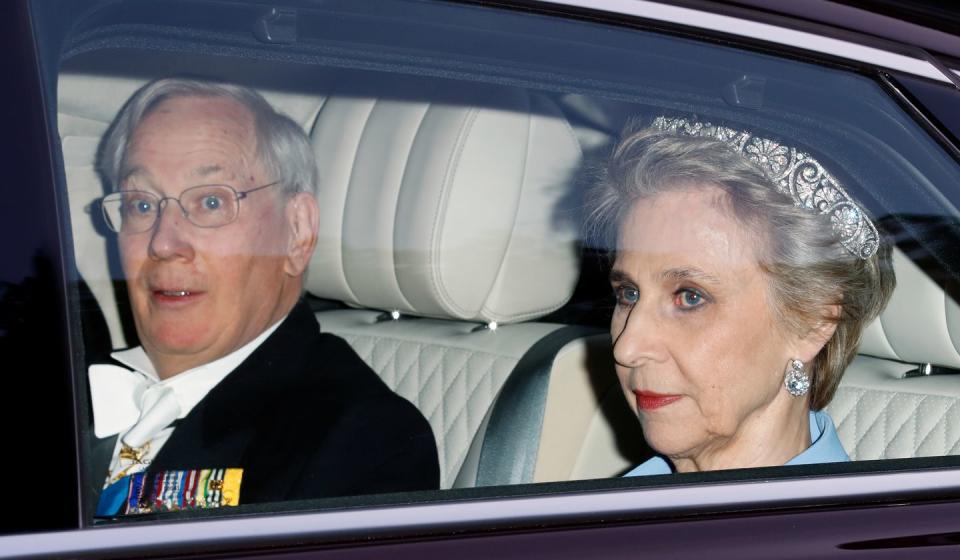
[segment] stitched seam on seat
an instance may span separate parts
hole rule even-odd
[[[862,418],[866,417],[866,421],[862,422],[865,428],[862,435],[865,436],[874,430],[880,430],[880,440],[882,444],[886,444],[887,440],[886,435],[886,419],[884,412],[893,396],[884,394],[878,397],[886,397],[886,401],[880,406],[876,406],[876,414],[871,418],[867,417],[868,410],[864,410],[865,405],[862,397],[858,403],[858,411]]]
[[[425,411],[418,406],[428,419],[439,413],[438,421],[441,432],[436,435],[445,436],[444,426],[446,422],[446,410],[439,407],[448,399],[440,398],[440,404],[431,411]],[[438,450],[438,457],[441,462],[441,467],[445,477],[447,476],[448,467],[446,459],[447,447],[447,437],[435,437]],[[442,363],[444,349],[441,349],[439,358],[430,368],[430,373],[424,383],[418,386],[422,388],[430,384],[435,377],[443,371]],[[421,361],[423,354],[421,345],[414,345],[417,346],[413,363],[417,368],[410,368],[395,385],[397,388],[413,370],[422,370]],[[395,357],[400,344],[393,344]],[[378,345],[374,343],[372,354],[377,351]],[[429,422],[433,431],[437,432],[433,422]],[[399,378],[400,375],[395,368],[394,372]],[[442,389],[442,394],[446,397],[446,392]],[[419,396],[419,390],[415,393]]]
[[[917,429],[914,415],[908,415],[907,419],[902,422],[900,426],[893,434],[891,438],[884,437],[885,445],[883,451],[883,459],[887,456],[890,448],[895,442],[896,438],[901,434],[904,427],[912,421],[914,422],[914,441],[916,441],[916,437]],[[882,410],[885,412],[894,398],[894,394],[890,394],[889,398]],[[922,396],[915,406],[918,409],[927,398],[927,396]],[[891,418],[888,413],[885,418]]]
[[[480,316],[487,315],[491,320],[510,321],[512,316],[494,313],[489,306],[494,291],[502,279],[506,262],[515,243],[517,222],[523,205],[523,197],[528,177],[531,138],[533,125],[533,117],[530,113],[531,107],[529,95],[526,99],[527,103],[527,124],[525,148],[520,181],[520,192],[517,198],[516,206],[506,246],[501,256],[494,279],[486,296],[480,308]]]
[[[438,232],[441,227],[440,217],[444,212],[448,202],[450,190],[469,134],[479,113],[478,109],[470,108],[461,124],[454,147],[448,160],[441,187],[441,191],[435,213],[431,235],[432,252],[437,260],[442,260],[442,256],[440,251],[442,231]],[[429,276],[435,292],[440,299],[442,304],[447,306],[456,314],[462,316],[467,315],[466,311],[456,304],[445,289],[439,276],[439,268],[431,264]]]
[[[880,442],[886,443],[885,432],[886,434],[885,425],[881,417],[888,401],[878,408],[877,414],[870,418],[867,413],[869,412],[864,401],[867,395],[863,394],[857,404],[858,424],[863,425],[863,430],[862,434],[858,433],[858,440],[866,441],[863,437],[874,431],[880,431]]]
[[[432,340],[425,340],[406,338],[399,336],[390,335],[378,336],[373,336],[365,334],[360,334],[355,331],[347,329],[335,329],[330,331],[341,336],[351,336],[357,339],[363,339],[373,343],[383,340],[391,340],[423,345],[433,346],[461,350],[472,354],[490,356],[494,358],[515,359],[519,359],[519,356],[507,355],[480,350],[475,350],[469,346],[459,346],[452,344],[439,344]]]
[[[469,376],[463,377],[468,373],[469,363],[469,355],[458,366],[451,368],[445,368],[448,370],[456,370],[457,372],[443,388],[442,393],[444,397],[441,400],[439,408],[442,412],[444,418],[448,418],[450,414],[448,406],[451,400],[449,397],[452,392],[452,387],[462,378],[464,379],[465,393],[463,400],[464,406],[448,421],[441,423],[443,434],[441,439],[445,442],[449,440],[449,435],[452,429],[457,426],[457,422],[467,409],[467,405],[481,383],[487,375],[481,375],[473,387],[469,387]],[[448,353],[446,348],[440,348],[441,352],[444,358],[440,363],[444,363]],[[446,460],[446,446],[444,446],[444,457]],[[453,465],[448,464],[446,467],[450,469]],[[492,366],[487,372],[493,372]],[[432,416],[433,412],[428,415]]]
[[[551,304],[519,314],[508,315],[492,313],[486,306],[486,302],[482,309],[488,312],[493,319],[502,322],[522,322],[530,319],[539,317],[558,309],[567,303],[572,295],[571,295],[558,302]],[[527,163],[529,156],[529,147],[531,143],[531,138],[533,123],[533,106],[532,97],[527,99],[531,114],[528,123],[527,145],[528,149],[525,155],[523,186],[525,186],[528,168]],[[558,118],[567,131],[582,159],[584,151],[580,142],[566,118],[562,118],[562,112],[558,108],[561,118]],[[508,251],[513,241],[513,230],[512,230]],[[514,229],[516,224],[516,216],[514,222]],[[521,189],[521,202],[523,189]],[[519,204],[518,208],[517,217],[519,214]]]
[[[859,457],[860,451],[860,443],[861,441],[859,429],[859,403],[863,396],[863,391],[858,397],[853,408],[854,434],[857,439],[857,444],[854,446]]]
[[[346,210],[349,202],[351,189],[361,146],[373,112],[379,100],[375,100],[371,105],[366,117],[354,151],[349,174],[347,178],[346,193],[344,197],[343,208],[341,214],[344,218],[341,222],[340,247],[340,258],[341,262],[340,267],[344,285],[352,301],[359,302],[359,298],[356,295],[347,277],[346,257],[347,251],[343,241],[347,238],[345,232],[347,222],[346,218],[347,214]]]
[[[473,396],[480,386],[489,376],[487,375],[480,375],[471,389],[468,385],[466,398],[464,400],[464,405],[459,413],[457,413],[448,425],[445,431],[445,435],[449,433],[450,430],[456,422],[466,411],[468,407],[467,404],[472,396]],[[462,373],[466,371],[466,366],[464,369]],[[469,376],[465,379],[469,380]],[[448,399],[444,399],[445,403]],[[459,373],[457,377],[461,376]],[[490,371],[492,372],[492,367]]]
[[[851,456],[854,460],[883,459],[902,454],[893,452],[894,446],[903,442],[909,424],[913,438],[905,449],[910,456],[945,455],[956,454],[960,449],[960,437],[948,433],[954,428],[949,419],[960,407],[960,400],[941,395],[909,393],[909,400],[903,400],[904,394],[895,391],[842,387],[839,395],[844,402],[853,402],[854,406],[845,412],[839,409],[830,410],[839,421],[837,425],[839,431],[849,423],[853,423],[854,451]],[[921,425],[922,414],[911,409],[922,410],[928,414],[936,408],[942,408],[937,417],[930,419],[931,424],[929,429],[924,430]],[[868,437],[872,431],[879,431],[881,448],[879,452],[865,453],[871,441],[876,442],[876,437]],[[910,415],[902,421],[897,429],[891,429],[893,418],[904,411]],[[879,410],[878,414],[870,421],[861,421],[861,416],[871,410]],[[930,444],[939,434],[940,444]],[[934,451],[930,452],[921,451],[928,446]],[[941,403],[947,403],[944,409]]]
[[[315,129],[317,120],[321,111],[329,99],[330,95],[328,94],[327,96],[321,97],[319,102],[317,106],[310,116],[308,117],[308,121],[304,129],[310,131],[308,136],[312,137],[314,129]]]
[[[400,267],[397,261],[399,252],[397,251],[399,226],[402,220],[399,219],[400,201],[406,185],[406,175],[414,149],[432,105],[428,103],[426,109],[422,112],[417,128],[409,145],[407,155],[400,178],[400,182],[394,206],[394,226],[393,231],[392,258],[394,265],[394,280],[399,294],[408,309],[415,309],[415,307],[404,292],[399,279],[398,271]],[[415,189],[420,187],[420,185],[415,185]]]
[[[419,347],[412,358],[404,367],[402,375],[396,365],[397,363],[396,353],[393,361],[394,365],[395,374],[397,378],[394,386],[399,387],[404,384],[411,375],[416,375],[419,379],[419,375],[422,370],[420,366],[423,353]],[[413,385],[420,388],[427,386],[431,378],[429,377],[423,382],[416,380]],[[416,398],[419,405],[420,390],[416,390]]]
[[[881,440],[883,443],[883,449],[881,453],[881,457],[887,454],[890,444],[891,439],[887,437],[887,426],[890,419],[888,414],[886,414],[886,410],[893,398],[893,395],[886,395],[887,399],[883,406],[878,408],[878,414],[875,421],[876,423],[878,421],[881,427]]]
[[[882,339],[893,355],[897,359],[901,359],[899,354],[891,342],[890,338],[887,334],[886,329],[884,323],[884,314],[881,312],[877,319],[878,324]]]
[[[943,449],[946,450],[947,444],[946,433],[945,428],[948,416],[958,403],[957,401],[953,401],[941,414],[939,418],[927,434],[915,444],[914,455],[916,455],[916,451],[920,449],[927,440],[936,430],[938,426],[944,426],[944,440]]]
[[[373,368],[384,377],[392,371],[394,387],[400,387],[411,374],[418,375],[424,371],[429,371],[425,380],[418,381],[414,390],[418,407],[427,418],[436,436],[442,481],[448,481],[461,468],[479,424],[473,413],[471,404],[476,402],[478,393],[483,389],[487,394],[480,398],[483,415],[495,399],[495,389],[502,386],[517,360],[487,352],[477,352],[427,343],[398,341],[390,338],[379,338],[340,332],[342,336],[361,353],[368,355]],[[420,405],[419,397],[424,387],[440,384],[440,396],[429,411]],[[400,352],[410,351],[415,358],[409,364],[398,361]],[[462,428],[471,437],[455,438],[453,445],[448,445],[451,435]],[[462,405],[456,410],[452,409],[455,394],[462,399]],[[436,355],[437,359],[425,364],[422,360],[425,355]],[[448,379],[443,375],[448,372],[457,372]],[[462,382],[463,389],[453,389]]]

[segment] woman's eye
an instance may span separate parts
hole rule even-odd
[[[678,307],[684,309],[689,309],[701,306],[704,303],[705,299],[704,295],[695,290],[689,289],[680,289],[675,294],[674,304]]]
[[[630,286],[619,286],[614,289],[617,304],[621,306],[632,306],[636,304],[639,299],[639,290]]]

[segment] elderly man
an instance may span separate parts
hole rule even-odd
[[[390,391],[341,338],[320,332],[313,314],[301,297],[303,277],[315,245],[319,211],[312,193],[318,179],[310,143],[298,125],[276,112],[257,92],[236,86],[167,78],[146,85],[128,102],[103,141],[100,170],[115,190],[101,201],[107,223],[116,233],[140,346],[112,354],[118,364],[95,364],[89,370],[94,418],[93,484],[104,487],[96,515],[109,516],[152,511],[437,488],[439,476],[436,448],[430,427],[416,408]]]

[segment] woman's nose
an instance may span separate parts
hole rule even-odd
[[[654,314],[637,304],[623,313],[624,317],[621,321],[613,320],[611,332],[613,340],[613,353],[615,361],[618,365],[625,367],[636,367],[647,361],[659,361],[664,354],[660,326]]]
[[[166,260],[178,258],[189,260],[195,255],[191,237],[194,227],[187,219],[177,199],[163,199],[159,204],[158,211],[149,247],[150,257],[159,260]]]

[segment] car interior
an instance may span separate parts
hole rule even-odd
[[[256,87],[272,105],[303,126],[315,149],[319,170],[320,235],[305,287],[322,329],[342,336],[393,390],[416,405],[430,422],[438,444],[442,489],[616,477],[652,454],[625,402],[614,372],[607,325],[613,300],[605,277],[609,248],[589,246],[582,233],[580,208],[595,169],[628,121],[666,114],[692,114],[769,132],[816,153],[873,213],[893,241],[897,288],[887,309],[866,331],[859,352],[828,408],[849,456],[856,461],[960,454],[960,308],[956,302],[958,213],[940,192],[960,186],[955,169],[867,77],[679,39],[654,36],[642,57],[628,38],[614,37],[571,60],[571,67],[598,56],[610,77],[616,67],[644,70],[586,89],[579,65],[564,79],[521,77],[522,64],[472,75],[445,75],[430,61],[393,61],[338,44],[351,63],[219,54],[173,34],[132,45],[120,29],[75,45],[59,71],[58,118],[77,274],[76,303],[85,342],[85,363],[135,342],[113,239],[99,219],[95,201],[108,191],[95,168],[100,139],[125,101],[149,79],[171,75],[200,75]],[[837,105],[832,97],[837,90],[864,92],[858,104]]]

